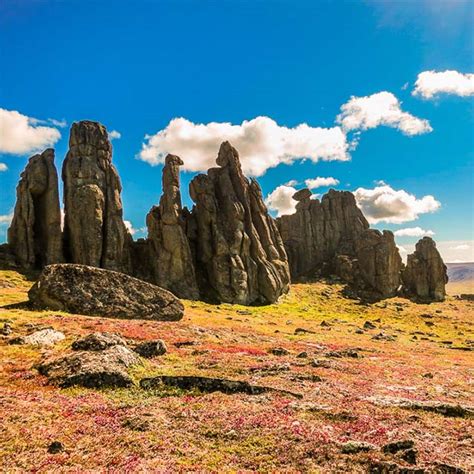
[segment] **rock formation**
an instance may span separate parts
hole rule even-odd
[[[295,214],[282,216],[277,221],[287,251],[291,272],[293,279],[324,273],[337,275],[357,289],[370,294],[374,297],[385,297],[394,296],[399,288],[402,262],[391,231],[380,232],[369,228],[369,224],[356,204],[353,194],[349,192],[330,190],[321,200],[311,199],[311,192],[307,189],[302,189],[292,197],[298,201]]]
[[[178,156],[168,155],[165,160],[162,179],[162,195],[159,206],[154,206],[147,216],[148,238],[150,249],[149,256],[153,283],[168,289],[181,297],[191,299],[198,299],[199,295],[191,252],[186,233],[185,222],[182,209],[179,178],[179,166],[184,164]]]
[[[117,318],[158,320],[159,321],[177,321],[183,317],[184,308],[181,302],[170,292],[162,288],[121,273],[78,264],[56,264],[45,267],[38,280],[28,293],[29,299],[35,306],[79,314]]]
[[[32,156],[22,174],[17,189],[17,199],[12,222],[8,232],[8,242],[20,266],[27,269],[36,269],[52,263],[62,262],[62,246],[61,223],[58,188],[57,172],[54,163],[54,150],[48,149],[42,153]]]
[[[201,295],[208,299],[223,302],[243,304],[258,304],[275,302],[281,294],[286,293],[289,288],[289,271],[284,247],[273,219],[269,216],[263,201],[261,191],[256,181],[249,182],[242,172],[238,153],[228,142],[224,142],[220,148],[217,160],[218,168],[211,168],[207,175],[201,174],[196,176],[190,184],[190,196],[196,204],[188,218],[188,235],[190,239],[195,259],[196,271]]]
[[[448,282],[447,269],[437,249],[434,241],[429,237],[424,237],[416,243],[415,252],[407,256],[407,264],[402,273],[403,291],[407,296],[419,298],[424,301],[443,301],[446,295],[445,286]]]
[[[112,162],[112,147],[105,127],[97,122],[82,121],[72,124],[69,145],[69,150],[63,165],[65,220],[65,251],[68,261],[125,272],[130,271],[130,260],[129,249],[131,238],[122,219],[121,185],[119,176]]]

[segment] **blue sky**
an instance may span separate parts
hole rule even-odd
[[[216,155],[219,138],[235,137],[246,170],[257,175],[265,196],[286,185],[268,201],[276,214],[279,206],[287,206],[291,188],[300,189],[308,179],[332,177],[340,183],[332,187],[354,191],[376,227],[397,231],[420,228],[406,232],[417,236],[396,236],[400,245],[409,252],[421,233],[432,231],[446,260],[474,260],[473,156],[474,93],[469,89],[474,71],[473,52],[474,3],[461,0],[403,2],[365,1],[221,1],[21,1],[4,0],[0,5],[0,46],[2,50],[0,81],[0,108],[4,109],[2,132],[13,126],[26,135],[4,132],[0,149],[0,216],[0,241],[5,240],[8,218],[14,206],[16,182],[38,140],[54,142],[58,169],[66,153],[69,124],[82,119],[98,120],[121,136],[113,140],[114,160],[122,179],[125,216],[137,230],[144,227],[146,213],[161,195],[161,153],[173,152],[181,156],[189,170],[182,173],[184,201],[188,205],[187,186],[195,171],[208,166]],[[29,118],[27,129],[21,131],[23,117]],[[329,188],[322,186],[312,190],[319,195]],[[453,71],[448,77],[435,75],[445,71]],[[39,127],[53,130],[40,132],[30,130]],[[145,135],[153,136],[161,131],[153,143]],[[422,72],[430,73],[415,84]],[[387,102],[391,111],[382,113]],[[186,121],[169,123],[179,117]]]

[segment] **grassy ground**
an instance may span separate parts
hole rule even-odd
[[[375,402],[392,397],[473,405],[474,353],[452,348],[468,346],[474,338],[474,304],[449,298],[443,303],[420,305],[396,298],[369,305],[342,297],[340,285],[313,284],[293,284],[291,293],[275,305],[253,308],[225,305],[213,306],[198,302],[186,302],[185,318],[177,323],[118,320],[74,315],[53,311],[32,311],[21,309],[0,308],[0,321],[10,321],[16,336],[25,334],[34,327],[51,326],[66,333],[66,340],[49,349],[9,345],[5,337],[0,342],[0,465],[3,472],[21,471],[202,472],[367,472],[370,462],[385,461],[406,465],[396,456],[384,454],[379,450],[351,455],[341,453],[341,443],[351,440],[371,442],[379,448],[388,442],[404,439],[415,440],[419,466],[442,462],[473,472],[474,423],[472,419],[446,417],[436,414],[382,406]],[[67,351],[74,338],[95,331],[111,331],[134,340],[164,339],[169,352],[132,370],[137,381],[145,376],[162,374],[220,376],[302,393],[302,400],[276,394],[244,395],[204,394],[174,390],[147,392],[138,388],[113,390],[59,389],[51,386],[33,367],[44,357]],[[15,272],[1,271],[0,276],[0,306],[25,301],[31,282]],[[360,358],[324,358],[326,351],[359,347]],[[66,449],[58,454],[48,454],[47,446],[55,440],[62,442]],[[378,341],[371,338],[382,331],[397,338],[393,341]],[[287,349],[290,354],[278,357],[267,352],[276,346]],[[329,360],[330,367],[313,367],[313,359]],[[355,332],[370,320],[377,328],[359,333]],[[191,341],[195,344],[176,348],[175,342]],[[312,332],[294,335],[298,327]],[[296,357],[306,351],[308,358]]]

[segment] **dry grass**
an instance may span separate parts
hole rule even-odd
[[[278,304],[255,308],[187,302],[185,318],[177,324],[97,318],[47,311],[39,312],[22,309],[0,309],[0,321],[11,321],[15,336],[27,333],[33,324],[63,330],[67,339],[50,349],[8,345],[5,337],[0,344],[0,411],[3,417],[0,432],[0,463],[3,471],[61,471],[260,472],[365,472],[373,460],[404,462],[379,450],[355,455],[341,454],[340,444],[348,440],[368,441],[379,447],[390,441],[409,438],[415,440],[420,465],[442,462],[473,471],[472,447],[474,434],[473,420],[377,406],[373,397],[398,397],[474,405],[472,384],[474,364],[472,352],[450,349],[467,345],[474,339],[473,322],[474,304],[449,298],[446,302],[420,306],[398,298],[367,306],[343,297],[339,286],[319,283],[293,285],[291,293]],[[43,356],[64,352],[75,338],[93,331],[112,331],[134,340],[165,339],[169,352],[133,370],[135,380],[155,374],[196,374],[244,380],[304,394],[302,401],[271,394],[257,396],[213,394],[167,390],[149,393],[136,388],[115,390],[59,389],[48,385],[33,367]],[[0,272],[0,306],[24,301],[31,282],[14,272]],[[312,367],[312,359],[323,358],[326,351],[359,347],[362,358],[331,359],[332,368]],[[60,454],[48,454],[47,447],[54,439],[62,442],[66,449]],[[398,337],[392,342],[372,340],[372,336],[381,332]],[[285,347],[290,355],[274,356],[267,351],[274,347]],[[378,328],[359,334],[355,331],[371,320]],[[192,340],[195,344],[178,348],[173,343]],[[298,327],[312,332],[294,335]],[[295,357],[305,350],[307,358]]]

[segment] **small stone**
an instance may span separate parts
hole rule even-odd
[[[373,444],[364,442],[354,441],[350,441],[345,443],[344,443],[341,448],[341,452],[344,454],[356,454],[360,452],[367,452],[375,449],[376,448]]]
[[[320,326],[325,327],[330,327],[331,325],[327,322],[324,320],[323,320],[320,325]]]
[[[269,353],[270,353],[276,356],[282,356],[289,355],[290,352],[286,349],[281,347],[270,348]]]
[[[10,336],[8,335],[12,334],[13,330],[10,324],[6,323],[4,323],[2,330],[2,335],[6,336]]]
[[[355,330],[355,333],[358,334],[364,334],[364,330],[363,330],[359,328]]]
[[[58,441],[54,441],[48,446],[47,450],[49,454],[57,454],[63,451],[64,449],[64,447],[62,443]]]
[[[308,353],[304,351],[302,352],[301,352],[295,357],[300,358],[306,358],[308,357]]]
[[[27,344],[31,345],[44,346],[52,345],[66,338],[62,332],[51,329],[42,329],[44,330],[37,331],[25,336],[18,337],[10,340],[9,343],[23,345]]]
[[[167,352],[167,348],[165,342],[159,339],[157,340],[144,342],[138,345],[133,350],[143,357],[150,358],[163,355]]]
[[[119,335],[111,333],[105,333],[95,332],[97,333],[92,333],[73,342],[71,346],[73,350],[80,351],[80,350],[91,351],[102,351],[108,348],[116,345],[127,346],[127,343]]]
[[[375,329],[376,327],[376,325],[369,321],[366,321],[363,326],[364,329]]]
[[[401,441],[397,441],[389,443],[383,446],[382,449],[383,452],[386,453],[394,454],[400,451],[410,449],[414,447],[414,441],[412,440],[399,440]]]

